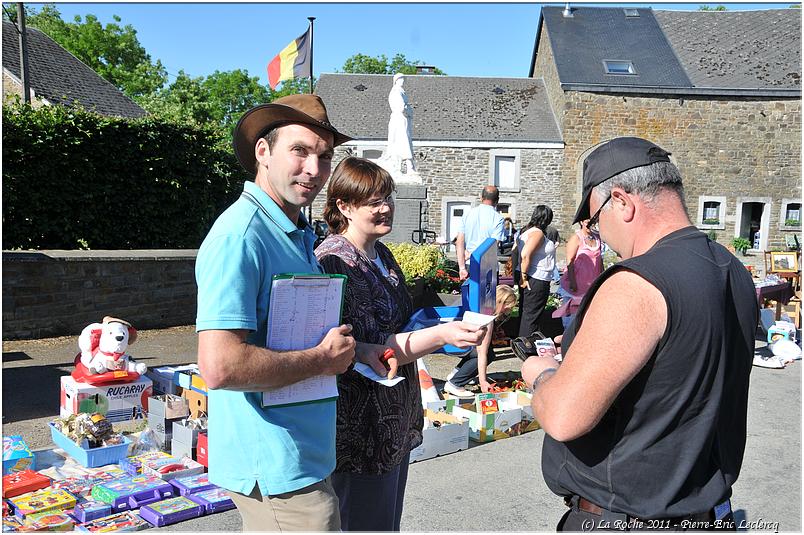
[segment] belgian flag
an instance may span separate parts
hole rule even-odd
[[[294,78],[311,76],[310,69],[311,60],[310,45],[311,41],[310,36],[310,28],[306,32],[286,46],[277,56],[272,59],[267,68],[269,83],[271,89],[275,89],[280,81],[289,80]]]

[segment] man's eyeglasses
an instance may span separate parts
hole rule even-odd
[[[379,211],[383,205],[393,208],[395,204],[395,199],[392,193],[383,199],[379,199],[365,203],[366,204],[362,205],[368,207],[370,211],[375,212]]]
[[[604,207],[609,201],[611,198],[611,194],[609,194],[605,201],[601,205],[594,215],[592,215],[588,221],[587,226],[588,229],[594,231],[598,231],[598,225],[601,212]]]

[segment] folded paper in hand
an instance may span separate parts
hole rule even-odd
[[[471,311],[466,311],[463,316],[462,321],[478,326],[484,326],[489,324],[496,319],[496,315],[490,315],[482,314]]]

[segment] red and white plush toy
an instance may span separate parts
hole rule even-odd
[[[112,317],[106,316],[101,323],[94,323],[84,328],[79,338],[78,344],[81,351],[80,356],[80,361],[86,369],[86,373],[91,375],[117,371],[134,372],[142,374],[148,370],[145,364],[134,362],[126,353],[127,346],[136,342],[137,332],[127,321]]]

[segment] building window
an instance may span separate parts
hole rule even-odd
[[[625,8],[624,11],[626,17],[629,18],[640,17],[639,12],[637,9],[629,8]]]
[[[382,155],[385,147],[373,146],[359,146],[355,148],[355,155],[359,157],[374,161],[379,159]]]
[[[604,68],[606,74],[623,75],[636,75],[637,73],[631,61],[623,60],[603,60]]]
[[[801,228],[801,202],[797,199],[783,199],[782,203],[780,227],[784,229],[797,229]]]
[[[520,188],[520,155],[519,150],[497,150],[495,149],[490,151],[489,183],[498,187],[500,191],[513,192],[518,192]]]
[[[699,196],[697,223],[698,227],[704,229],[725,229],[725,205],[726,207],[725,197]]]

